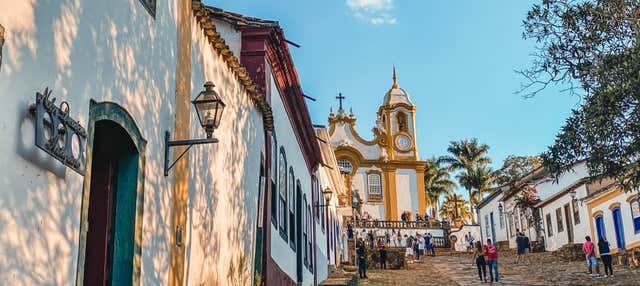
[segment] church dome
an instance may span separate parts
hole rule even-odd
[[[402,103],[410,105],[414,105],[413,104],[410,99],[410,95],[403,89],[398,86],[396,72],[394,66],[393,73],[393,84],[390,90],[385,94],[383,105],[390,105],[398,103]]]

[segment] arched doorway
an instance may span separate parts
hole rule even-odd
[[[83,197],[79,256],[76,285],[139,285],[144,178],[144,153],[146,142],[142,137],[132,117],[121,107],[114,103],[97,103],[91,100],[90,116],[88,132],[87,163],[87,171],[85,177]]]

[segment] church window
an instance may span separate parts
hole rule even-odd
[[[382,199],[382,192],[381,175],[378,173],[367,174],[368,192],[368,199],[371,200],[378,200]]]
[[[353,170],[353,166],[350,161],[349,161],[345,159],[338,159],[337,162],[341,173],[344,174],[351,174]]]
[[[279,195],[278,206],[278,220],[279,224],[280,234],[286,241],[287,237],[287,166],[285,153],[283,148],[281,146],[278,162],[278,191]]]
[[[151,16],[155,18],[156,12],[156,0],[140,0],[141,3],[145,8]]]
[[[633,221],[634,231],[635,235],[636,234],[640,233],[640,202],[638,198],[635,198],[630,201],[631,216]]]
[[[292,167],[290,167],[289,172],[288,198],[289,208],[289,238],[290,246],[294,251],[296,250],[295,239],[295,183],[294,172]]]
[[[400,131],[407,132],[408,130],[408,125],[407,127],[408,121],[407,115],[403,112],[398,112],[396,120],[397,118],[398,131]]]
[[[556,211],[556,217],[558,233],[559,233],[564,231],[564,228],[562,220],[562,212],[561,208],[557,208]]]

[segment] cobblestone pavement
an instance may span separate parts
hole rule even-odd
[[[531,264],[514,264],[516,258],[510,255],[502,256],[499,261],[499,269],[502,280],[497,284],[507,285],[640,285],[640,269],[632,269],[614,265],[614,277],[604,278],[591,278],[586,272],[586,264],[579,261],[573,262],[561,261],[547,253],[530,253]],[[368,273],[369,279],[361,281],[359,285],[373,286],[382,285],[400,285],[404,286],[419,285],[479,285],[480,283],[475,265],[471,263],[471,256],[458,254],[451,256],[426,257],[419,263],[411,264],[408,270],[373,270]]]

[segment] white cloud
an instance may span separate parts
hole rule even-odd
[[[361,19],[376,25],[383,24],[395,24],[397,20],[393,14],[393,0],[346,0],[349,7],[352,10],[354,17]]]

